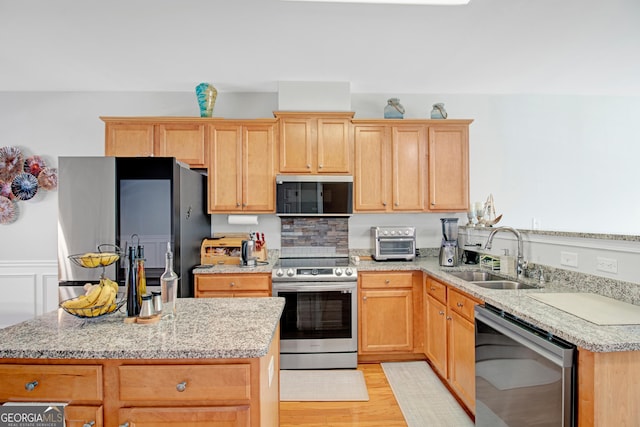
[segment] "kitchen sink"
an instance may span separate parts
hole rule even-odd
[[[469,270],[465,271],[458,271],[450,272],[448,273],[456,277],[470,282],[483,281],[504,281],[505,279],[501,277],[486,271],[474,270]]]
[[[472,281],[473,284],[483,288],[492,289],[512,290],[521,289],[535,289],[535,286],[525,284],[518,282],[507,280],[501,279],[503,280],[481,281]]]

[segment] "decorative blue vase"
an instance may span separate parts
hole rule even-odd
[[[404,107],[400,103],[398,98],[389,98],[387,104],[384,109],[384,119],[402,119],[405,112]]]
[[[195,88],[200,111],[200,117],[212,117],[213,110],[217,96],[217,91],[214,86],[209,83],[201,83]]]
[[[433,108],[431,112],[431,119],[446,119],[448,115],[444,107],[444,103],[437,103],[433,105]]]

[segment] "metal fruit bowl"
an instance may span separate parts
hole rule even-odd
[[[99,306],[88,307],[82,308],[66,308],[63,304],[69,301],[73,301],[79,299],[76,297],[64,301],[59,304],[59,307],[63,309],[66,312],[74,316],[81,318],[96,318],[117,312],[126,302],[126,299],[123,299],[110,304]]]
[[[97,246],[99,252],[89,252],[82,254],[69,255],[68,258],[77,265],[84,268],[90,268],[105,267],[114,263],[120,259],[121,253],[119,246],[108,244],[102,244]]]

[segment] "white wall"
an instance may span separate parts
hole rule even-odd
[[[635,165],[640,153],[637,122],[634,118],[640,116],[640,97],[488,95],[396,95],[406,107],[406,118],[427,117],[433,103],[444,102],[451,118],[471,118],[475,120],[471,127],[471,199],[483,201],[490,192],[494,195],[497,212],[504,214],[501,224],[530,229],[533,216],[540,220],[542,229],[640,235],[640,200],[635,196],[637,176]],[[99,116],[161,115],[196,116],[198,112],[194,94],[182,92],[149,93],[145,92],[46,92],[42,93],[0,92],[0,132],[2,145],[18,145],[27,155],[38,154],[54,166],[59,155],[102,155],[104,151],[104,125]],[[33,200],[19,203],[19,219],[11,225],[0,225],[0,259],[9,261],[54,260],[56,251],[57,192],[43,192]],[[419,247],[438,246],[440,237],[440,214],[370,215],[361,214],[352,216],[350,223],[352,247],[364,247],[369,241],[368,226],[392,223],[418,225]],[[277,108],[276,93],[242,94],[220,93],[213,115],[231,118],[270,117]],[[358,117],[380,118],[388,95],[352,94],[352,108]],[[271,237],[279,232],[279,221],[274,217],[268,216],[259,223],[274,249],[280,245]],[[213,231],[225,230],[226,216],[214,215]]]

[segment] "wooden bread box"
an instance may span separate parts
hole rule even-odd
[[[241,249],[243,240],[250,240],[249,233],[222,233],[218,235],[216,234],[211,238],[204,238],[201,245],[201,265],[208,265],[225,264],[228,265],[239,265],[241,262]],[[263,244],[259,250],[253,252],[258,261],[266,261],[267,256],[267,251],[266,244]]]

